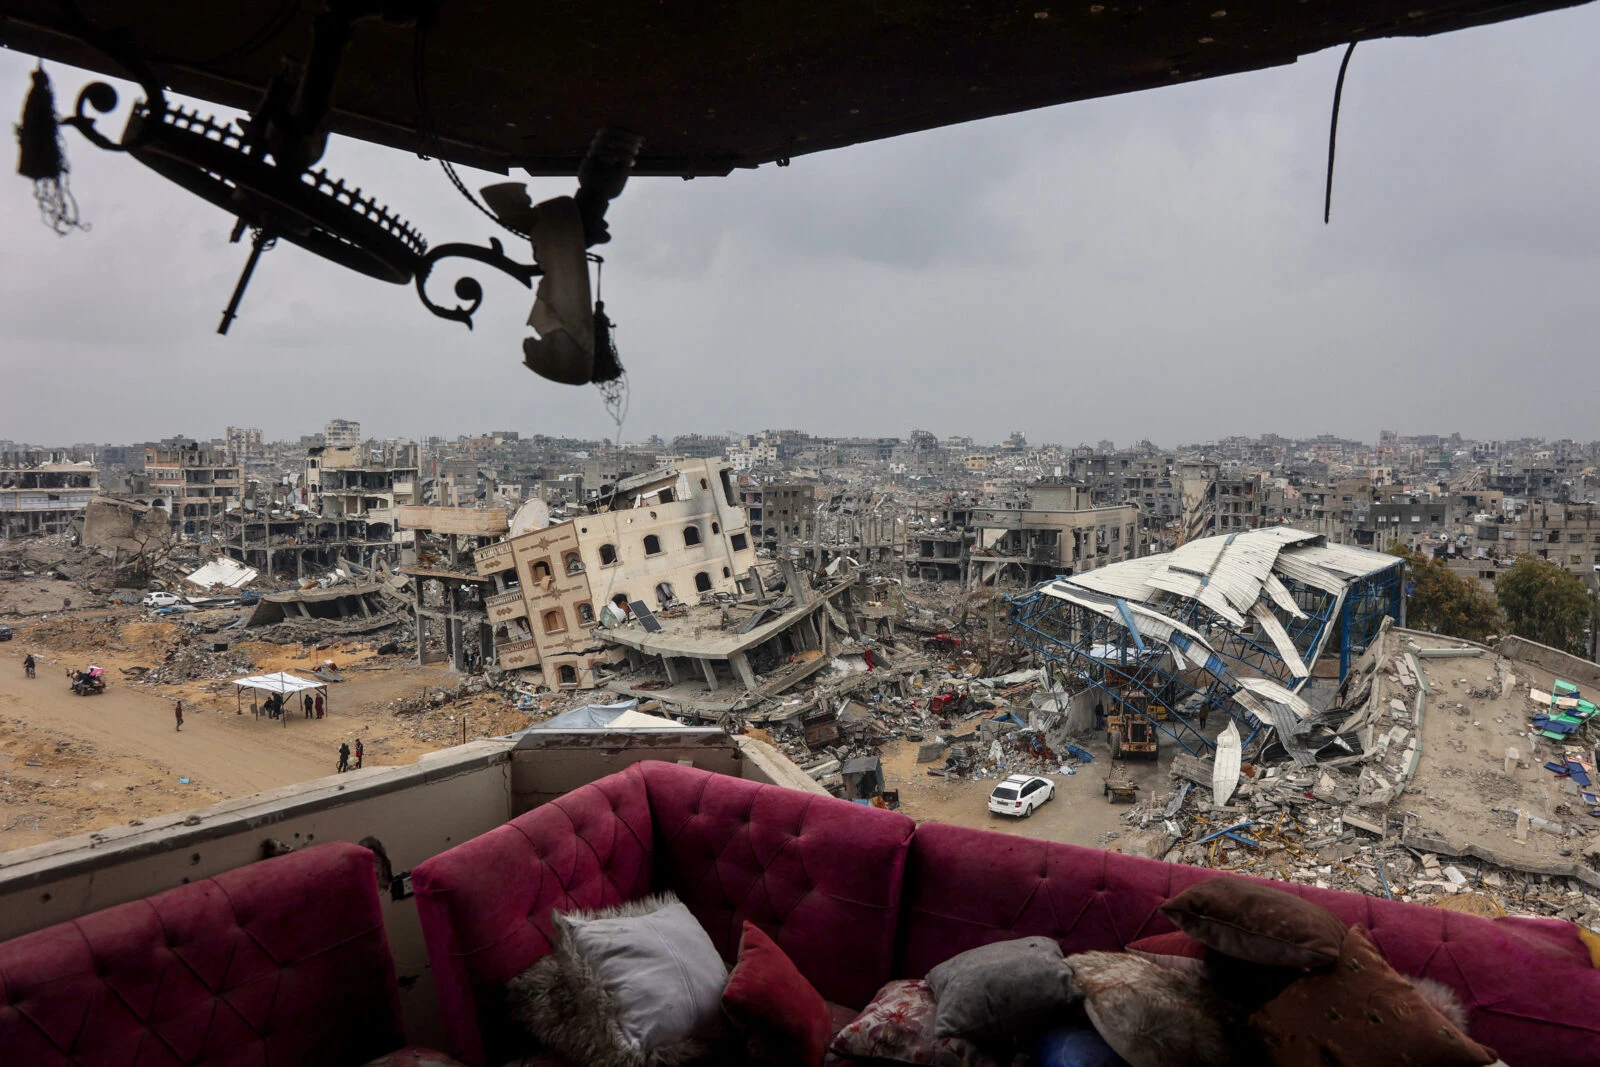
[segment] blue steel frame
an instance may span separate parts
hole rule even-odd
[[[1178,706],[1198,696],[1201,719],[1214,708],[1228,714],[1247,730],[1246,745],[1262,725],[1231,701],[1240,676],[1270,678],[1295,691],[1307,680],[1295,678],[1271,642],[1258,632],[1243,633],[1196,600],[1164,592],[1147,605],[1199,632],[1218,654],[1203,664],[1180,634],[1177,642],[1192,666],[1182,673],[1170,668],[1166,651],[1142,651],[1143,642],[1121,622],[1043,592],[1044,585],[1008,600],[1014,639],[1143,719],[1197,757],[1214,747]],[[1341,595],[1285,579],[1284,584],[1307,617],[1295,619],[1274,604],[1271,609],[1284,626],[1306,666],[1311,667],[1335,634],[1339,643],[1341,682],[1355,657],[1372,640],[1385,616],[1399,617],[1401,590],[1401,560],[1394,566],[1351,582]],[[1169,709],[1171,718],[1160,722],[1124,699],[1131,690]],[[1103,660],[1089,654],[1097,646],[1115,648],[1117,653]]]
[[[1364,651],[1376,635],[1385,617],[1400,618],[1403,587],[1402,564],[1398,564],[1358,580],[1347,589],[1340,621],[1340,680],[1344,680],[1356,655]]]

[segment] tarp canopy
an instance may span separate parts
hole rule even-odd
[[[252,676],[235,680],[233,684],[239,687],[266,691],[283,694],[309,689],[327,689],[326,683],[302,678],[283,671],[271,674]]]
[[[593,704],[572,708],[540,723],[532,724],[528,729],[580,729],[609,727],[622,713],[634,710],[639,703],[636,698],[612,704]]]

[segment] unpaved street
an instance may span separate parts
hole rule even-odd
[[[418,718],[396,718],[391,702],[452,684],[441,666],[346,669],[347,681],[329,687],[326,718],[305,720],[297,702],[287,722],[254,717],[247,695],[241,705],[227,681],[154,686],[135,684],[117,667],[152,658],[134,650],[93,652],[93,662],[108,668],[109,688],[92,698],[73,695],[64,672],[69,664],[86,665],[89,660],[20,636],[0,649],[0,852],[152,815],[201,806],[334,773],[340,743],[363,739],[367,766],[413,763],[418,755],[454,741],[449,721],[428,729]],[[525,724],[527,715],[503,717],[484,705],[504,703],[496,696],[441,710],[441,720],[471,709],[473,737]],[[274,648],[271,656],[263,649],[259,669],[308,673],[317,657]],[[27,680],[20,663],[25,650],[42,657],[37,679]],[[183,698],[186,725],[175,731],[174,700]],[[146,623],[123,626],[124,633]]]

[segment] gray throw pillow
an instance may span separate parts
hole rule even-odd
[[[509,1012],[543,1045],[573,1061],[604,1067],[666,1067],[707,1055],[721,1025],[721,996],[729,973],[707,934],[684,905],[669,893],[599,912],[554,914],[555,938],[552,952],[507,984]]]
[[[935,1031],[938,1037],[1011,1038],[1023,1030],[1051,1022],[1079,996],[1058,944],[1050,937],[1037,936],[992,944],[964,952],[931,969],[926,980],[937,1004]]]

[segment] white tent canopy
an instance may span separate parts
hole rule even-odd
[[[278,672],[271,674],[252,676],[236,680],[233,684],[245,688],[270,691],[275,693],[286,694],[308,689],[327,689],[326,683],[301,678],[286,672]]]

